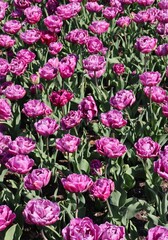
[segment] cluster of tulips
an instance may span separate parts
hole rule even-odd
[[[168,144],[166,119],[168,115],[168,100],[167,87],[168,69],[167,65],[168,45],[166,41],[168,33],[168,0],[161,0],[156,4],[154,0],[110,0],[106,1],[88,0],[73,0],[65,1],[49,0],[45,1],[37,0],[18,0],[10,1],[0,0],[0,166],[1,177],[0,182],[0,237],[7,240],[13,231],[13,238],[24,239],[25,228],[35,226],[40,238],[51,240],[56,239],[73,240],[77,239],[96,240],[114,240],[135,239],[139,233],[132,220],[141,209],[145,208],[148,214],[146,222],[144,239],[149,240],[168,239],[167,217],[167,192],[162,190],[162,185],[168,182]],[[137,209],[134,209],[134,196],[129,198],[130,190],[134,188],[140,176],[132,173],[143,167],[143,177],[147,193],[154,191],[157,196],[154,201],[145,197]],[[104,214],[96,221],[95,215],[96,208]],[[91,214],[87,208],[90,202],[96,206]],[[44,190],[50,187],[54,189],[50,194]],[[61,163],[61,158],[65,159],[65,164]],[[123,196],[123,201],[116,196]],[[58,197],[61,190],[62,199]],[[129,212],[123,212],[127,207]]]

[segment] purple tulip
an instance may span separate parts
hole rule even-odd
[[[46,4],[46,8],[49,15],[55,14],[55,12],[57,8],[59,5],[59,4],[58,0],[47,0]],[[42,1],[40,0],[39,0],[37,1]]]
[[[26,31],[21,33],[20,36],[21,40],[30,45],[35,43],[40,39],[42,34],[39,29],[34,29],[36,28],[27,30]]]
[[[159,12],[159,11],[160,10],[155,7],[150,7],[152,8],[148,8],[146,11],[149,15],[148,22],[152,24],[156,22],[157,20],[157,16]]]
[[[165,9],[161,10],[158,12],[157,19],[159,22],[164,24],[168,23],[168,9]]]
[[[99,40],[99,38],[92,36],[94,37],[88,37],[86,43],[86,47],[88,52],[92,54],[95,54],[104,51],[104,49],[103,44],[101,40]]]
[[[122,112],[121,112],[117,110],[111,110],[106,113],[101,113],[101,121],[106,127],[115,128],[121,128],[127,124],[127,121],[123,119],[123,117]]]
[[[39,68],[39,73],[40,77],[45,79],[48,80],[52,80],[57,76],[58,70],[59,62],[58,58],[52,58],[48,60],[48,61],[43,67]]]
[[[87,2],[85,6],[88,11],[91,12],[96,12],[96,13],[101,11],[103,9],[104,5],[102,5],[98,4],[95,0],[95,2],[89,2],[91,1]]]
[[[103,68],[97,71],[89,71],[91,70],[87,71],[87,75],[88,74],[90,78],[94,79],[95,78],[100,78],[106,71],[106,67],[103,67]]]
[[[92,179],[86,175],[82,174],[78,174],[74,173],[73,174],[69,174],[66,178],[62,178],[61,181],[63,185],[63,186],[65,189],[66,190],[73,193],[84,192],[85,192],[90,188],[93,183]]]
[[[165,44],[159,45],[155,50],[156,55],[160,56],[164,56],[168,55],[168,45],[166,42]]]
[[[60,207],[59,206],[56,202],[52,202],[46,199],[31,199],[26,205],[26,206],[23,212],[23,215],[25,219],[26,223],[30,224],[34,224],[40,226],[45,226],[53,224],[57,221],[59,220],[60,211]]]
[[[60,32],[63,25],[63,22],[61,18],[56,15],[52,15],[48,16],[48,17],[44,19],[44,23],[48,30],[52,32],[58,33]]]
[[[12,155],[16,155],[21,154],[26,155],[33,151],[35,149],[36,145],[36,143],[30,138],[20,136],[18,137],[14,140],[9,143],[9,153],[14,154]]]
[[[31,51],[27,49],[21,49],[21,50],[17,52],[16,57],[19,58],[23,59],[27,64],[31,63],[35,58],[36,57],[35,53],[34,53]]]
[[[118,0],[110,0],[110,5],[111,7],[115,7],[119,8],[122,13],[123,8],[122,1]]]
[[[136,0],[137,3],[141,6],[146,6],[144,7],[149,6],[153,4],[155,0]]]
[[[4,93],[6,97],[7,98],[12,101],[21,99],[25,96],[26,92],[26,90],[20,85],[15,85],[13,84],[11,85],[6,88]]]
[[[8,34],[15,34],[20,30],[22,26],[20,22],[17,20],[9,20],[6,22],[5,23],[3,27],[3,30]]]
[[[103,166],[101,162],[99,162],[101,161],[97,159],[93,159],[90,164],[90,169],[91,175],[102,175],[102,168]]]
[[[148,54],[149,53],[155,49],[157,45],[157,41],[159,41],[155,38],[152,38],[148,36],[143,36],[141,37],[136,39],[135,48],[139,51],[144,54]]]
[[[8,61],[2,58],[0,58],[0,77],[6,76],[8,74],[9,68],[9,63],[7,62]]]
[[[167,156],[166,158],[162,158],[162,157],[160,158],[152,164],[154,164],[154,171],[162,178],[166,180],[168,180],[168,160]]]
[[[162,112],[165,117],[168,117],[168,97],[166,96],[164,101],[162,105]]]
[[[114,73],[118,75],[120,75],[124,73],[125,72],[125,68],[124,64],[120,63],[115,63],[117,64],[114,64],[112,68]]]
[[[99,228],[100,226],[100,234],[98,239],[101,240],[124,240],[125,238],[125,228],[122,226],[117,226],[112,224],[108,222],[104,222],[106,223],[100,225]]]
[[[160,146],[157,142],[155,142],[149,137],[146,137],[138,139],[138,141],[134,144],[135,150],[136,148],[136,153],[139,157],[144,158],[152,158],[158,156],[159,152],[161,147]]]
[[[115,187],[114,182],[110,179],[105,178],[101,178],[97,180],[96,180],[90,188],[89,191],[91,195],[92,196],[96,198],[98,198],[103,201],[107,200],[110,196],[113,191],[114,191]]]
[[[0,120],[9,120],[12,116],[11,107],[7,100],[8,99],[2,99],[4,98],[0,99]]]
[[[62,118],[60,123],[63,130],[68,130],[76,126],[81,122],[82,118],[82,114],[80,110],[75,111],[71,110],[66,116]]]
[[[37,6],[31,6],[29,7],[24,10],[24,14],[26,17],[27,22],[30,24],[35,24],[39,22],[42,16],[42,12],[41,8],[40,8]]]
[[[5,155],[8,153],[9,145],[10,144],[12,140],[10,136],[6,135],[4,135],[4,134],[0,132],[0,162],[2,165],[5,161],[5,157],[6,159]]]
[[[156,161],[153,163],[154,167],[154,171],[162,178],[166,180],[168,180],[168,145],[165,146],[163,151],[160,151],[159,156],[160,158]]]
[[[93,223],[93,222],[90,218],[86,217],[82,219],[81,218],[77,218],[71,219],[69,225],[68,225],[62,230],[63,240],[68,240],[81,239],[87,239],[98,240],[98,235],[99,237],[100,230],[98,225]]]
[[[1,219],[0,224],[0,231],[2,231],[8,227],[8,226],[12,224],[12,223],[16,217],[16,214],[12,212],[12,210],[6,205],[0,205],[0,221]]]
[[[23,108],[22,111],[27,117],[31,117],[35,118],[39,116],[40,116],[50,115],[52,113],[52,109],[49,107],[44,103],[39,100],[33,99],[35,100],[30,100],[26,103],[25,103]]]
[[[31,2],[28,0],[23,0],[25,1],[19,0],[14,0],[14,5],[19,9],[25,9],[31,5]]]
[[[4,155],[6,151],[7,152],[8,151],[8,147],[11,142],[12,141],[10,136],[6,135],[4,135],[4,134],[0,132],[0,157]]]
[[[12,48],[10,47],[14,46],[15,42],[16,41],[12,39],[9,35],[1,34],[0,35],[0,47],[8,48]]]
[[[165,23],[158,23],[156,30],[158,34],[163,35],[168,35],[168,23],[163,24]]]
[[[114,96],[110,98],[110,102],[111,106],[118,109],[118,110],[122,110],[127,107],[130,106],[134,105],[133,104],[136,100],[134,93],[133,94],[132,90],[127,90],[123,89],[123,90],[118,91],[115,96]]]
[[[166,240],[168,237],[168,228],[163,226],[156,226],[152,228],[151,227],[148,231],[148,234],[146,240],[157,240],[161,239]]]
[[[162,9],[168,9],[168,4],[167,0],[160,0],[158,3],[159,8]]]
[[[75,54],[70,54],[66,56],[67,57],[62,58],[60,62],[59,63],[59,72],[62,78],[65,78],[63,79],[71,77],[74,73],[78,58],[77,57]]]
[[[125,28],[123,27],[128,27],[131,23],[131,18],[127,16],[123,17],[125,16],[121,17],[116,21],[116,24],[120,27]]]
[[[109,20],[111,20],[115,18],[119,13],[120,11],[118,7],[114,6],[115,7],[108,7],[104,8],[102,12],[104,17]]]
[[[64,89],[58,91],[56,91],[58,92],[54,91],[50,94],[49,98],[51,102],[54,106],[61,107],[67,104],[74,96],[74,94]]]
[[[54,42],[58,40],[58,38],[56,34],[56,33],[51,32],[47,30],[43,30],[42,32],[41,30],[41,38],[40,39],[42,43],[48,45],[52,42]]]
[[[4,19],[6,10],[8,7],[9,6],[7,2],[1,1],[0,2],[0,21]]]
[[[110,25],[109,23],[103,20],[98,20],[100,21],[93,21],[89,26],[89,30],[96,34],[102,34],[108,31],[108,29]]]
[[[34,160],[30,158],[26,155],[18,155],[14,156],[8,159],[6,163],[5,162],[5,166],[12,172],[15,172],[19,174],[24,174],[28,173],[31,170],[34,165]]]
[[[87,58],[83,60],[83,65],[84,69],[88,70],[89,71],[97,71],[101,70],[106,66],[106,62],[104,57],[99,55],[94,54],[96,55],[91,55]]]
[[[24,74],[24,73],[26,70],[28,65],[27,65],[26,61],[22,58],[16,57],[17,58],[13,58],[10,64],[9,68],[10,72],[16,75],[16,76],[20,76],[20,75]]]
[[[77,149],[80,143],[80,138],[77,137],[69,134],[66,134],[61,138],[56,139],[56,149],[57,149],[62,152],[64,153],[65,152],[72,153],[76,151],[77,151]]]
[[[141,11],[137,12],[139,13],[133,14],[133,21],[137,23],[144,23],[149,21],[149,13],[147,11],[143,10]]]
[[[161,74],[157,71],[155,72],[145,72],[139,75],[140,82],[145,86],[154,86],[158,84],[161,80]]]
[[[59,128],[59,125],[55,122],[57,121],[51,118],[47,117],[45,118],[40,120],[34,124],[36,130],[39,134],[40,135],[47,137],[50,135],[54,134]]]
[[[103,137],[98,140],[95,141],[97,152],[104,156],[111,158],[117,158],[123,155],[127,150],[126,146],[119,142],[119,140],[114,138],[107,137]]]
[[[82,45],[86,43],[88,36],[88,31],[86,30],[80,29],[76,29],[71,31],[66,35],[65,39],[70,42],[76,44]]]
[[[39,83],[39,79],[40,81],[39,76],[38,74],[31,74],[30,77],[31,83],[35,85],[38,85]]]
[[[30,90],[31,94],[35,95],[39,93],[37,92],[41,92],[45,89],[44,88],[43,84],[39,83],[39,84],[32,85],[30,88]]]
[[[90,121],[96,116],[97,116],[98,111],[95,101],[92,96],[88,96],[84,98],[83,99],[79,105],[78,104],[78,109],[80,110],[82,114],[82,118],[86,118],[89,122]]]
[[[63,48],[63,44],[59,42],[51,42],[49,45],[49,53],[53,55],[57,55],[62,49]]]
[[[163,88],[156,86],[148,87],[148,86],[144,88],[144,92],[149,99],[150,97],[152,101],[158,103],[163,103],[166,97],[166,90],[163,89]]]
[[[65,5],[61,4],[61,5],[57,7],[56,13],[61,19],[66,20],[71,18],[75,16],[80,12],[81,8],[80,3],[76,2],[71,2],[73,3],[63,4]]]
[[[24,178],[24,187],[29,190],[40,190],[48,184],[50,180],[51,176],[51,171],[46,168],[38,168],[40,169],[35,169],[30,173],[27,174]]]

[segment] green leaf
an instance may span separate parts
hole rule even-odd
[[[124,173],[123,177],[124,175],[124,188],[128,190],[132,188],[133,188],[134,184],[135,186],[135,181],[133,176],[127,173]]]
[[[20,240],[20,238],[22,235],[22,230],[18,224],[14,224],[16,225],[11,226],[7,231],[5,235],[5,236],[4,240],[17,240],[15,239]]]
[[[5,176],[8,170],[7,169],[3,169],[1,173],[0,174],[0,182],[3,182]]]
[[[115,58],[109,58],[108,61],[110,64],[115,63],[119,63],[119,62],[118,58],[114,57]]]
[[[45,227],[53,232],[60,238],[61,236],[54,228],[54,226],[45,226]]]
[[[60,205],[68,214],[71,220],[72,219],[75,217],[71,214],[71,209],[66,208],[63,204],[60,204]]]
[[[158,225],[159,223],[159,217],[156,216],[151,214],[148,214],[148,220],[151,221],[152,221],[153,225]]]
[[[82,159],[79,165],[80,165],[80,169],[87,173],[88,173],[90,169],[88,161],[84,159]]]
[[[111,197],[111,201],[114,206],[119,206],[120,196],[121,198],[121,193],[118,191],[116,190],[112,193]]]

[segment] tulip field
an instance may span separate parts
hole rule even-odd
[[[168,0],[43,0],[0,0],[0,240],[162,240],[168,240],[168,72]]]

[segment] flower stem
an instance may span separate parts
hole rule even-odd
[[[42,228],[41,233],[43,240],[48,240],[44,234],[44,232]]]
[[[147,70],[147,66],[148,58],[146,54],[145,53],[144,59],[144,63],[145,67],[144,65],[145,73]]]
[[[69,171],[73,172],[72,171],[70,161],[70,154],[67,152],[68,165]]]
[[[107,198],[106,202],[109,213],[111,218],[113,218],[113,213],[112,215],[111,207]]]
[[[49,158],[49,137],[47,135],[46,140],[46,150],[48,158]]]
[[[78,206],[79,202],[78,195],[76,192],[75,196],[76,194],[76,205],[75,218],[78,218]]]
[[[105,178],[108,178],[108,171],[109,163],[107,163],[105,169]]]

